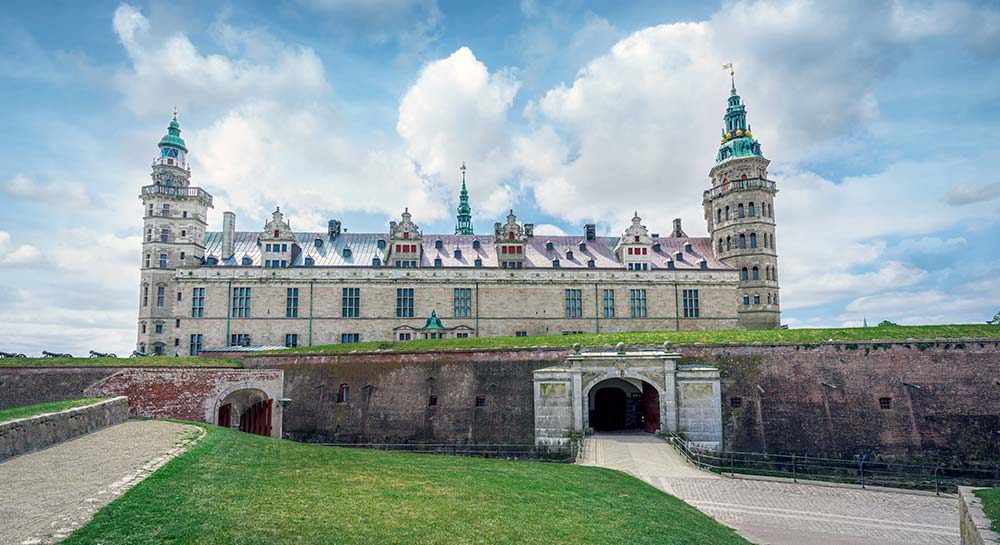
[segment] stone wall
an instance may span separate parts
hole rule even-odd
[[[957,455],[974,460],[1000,456],[1000,341],[996,339],[877,343],[751,344],[677,346],[684,364],[710,364],[722,369],[722,402],[725,446],[737,450],[839,455],[873,452],[904,455]],[[417,353],[349,354],[322,356],[246,357],[245,365],[285,370],[285,395],[293,400],[286,412],[285,429],[293,439],[321,441],[344,440],[533,443],[533,408],[532,371],[561,364],[569,350],[529,349]],[[335,401],[339,384],[349,384],[348,402]],[[889,409],[881,409],[879,398],[889,398]],[[484,406],[476,407],[476,397],[484,397]],[[431,395],[436,396],[436,405],[429,405]]]
[[[966,487],[959,487],[959,509],[961,545],[1000,545],[1000,535],[990,529],[991,523],[982,508],[981,500],[972,493],[976,488]]]
[[[46,448],[56,444],[106,427],[124,422],[128,416],[128,401],[126,397],[120,396],[82,407],[0,423],[0,461],[11,457]]]

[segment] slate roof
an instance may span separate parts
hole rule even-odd
[[[318,233],[296,233],[295,238],[302,250],[290,266],[304,266],[306,258],[312,258],[316,267],[332,267],[371,266],[374,258],[378,257],[384,264],[390,245],[388,234],[378,233],[342,233],[332,240],[326,232]],[[525,268],[552,268],[554,259],[558,258],[562,269],[587,269],[589,260],[594,259],[596,269],[626,269],[613,252],[620,237],[600,237],[588,242],[584,236],[554,236],[536,235],[529,238],[525,251]],[[433,268],[435,259],[441,258],[443,268],[473,267],[477,257],[481,259],[483,268],[497,268],[499,262],[493,235],[444,235],[424,234],[420,267]],[[700,237],[657,237],[652,242],[660,244],[660,251],[652,250],[652,269],[667,269],[667,262],[677,250],[683,253],[682,261],[674,260],[676,270],[700,269],[699,260],[705,259],[709,270],[732,270],[712,255],[711,239]],[[207,232],[206,237],[206,258],[214,256],[220,266],[243,266],[243,258],[250,258],[250,266],[263,266],[258,232],[235,232],[234,257],[222,262],[222,232]],[[351,248],[351,257],[344,257],[344,248]],[[379,240],[385,241],[385,249],[378,249]],[[691,243],[691,252],[684,251],[685,243]],[[472,248],[475,240],[481,242],[478,249]],[[546,250],[546,243],[551,242],[554,249]],[[456,258],[454,252],[457,247],[462,257]],[[586,248],[580,251],[580,244],[586,243]],[[315,242],[318,238],[322,243],[318,248]],[[567,251],[572,251],[572,258],[567,258]],[[434,247],[440,239],[441,249]]]

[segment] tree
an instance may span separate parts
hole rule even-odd
[[[987,324],[992,325],[1000,325],[1000,312],[997,312],[992,319],[986,322]]]
[[[888,320],[883,320],[877,324],[877,328],[878,327],[899,326],[895,323]]]

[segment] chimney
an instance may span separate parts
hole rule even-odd
[[[234,212],[226,211],[223,215],[223,237],[222,260],[227,260],[233,257],[235,244],[235,225],[236,217]]]
[[[584,228],[585,230],[585,239],[588,241],[594,241],[596,238],[596,224],[585,224]]]
[[[331,240],[335,240],[341,233],[341,222],[335,219],[331,219],[328,223],[328,234]]]
[[[524,233],[526,237],[533,237],[533,229],[534,225],[531,223],[525,223],[524,226]]]
[[[682,231],[681,221],[680,217],[673,220],[673,230],[672,237],[679,238],[685,238],[688,236]]]

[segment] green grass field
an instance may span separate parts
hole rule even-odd
[[[242,363],[234,359],[226,359],[186,357],[150,356],[137,358],[0,358],[0,367],[142,367],[240,367]]]
[[[0,410],[0,422],[35,416],[48,413],[52,413],[93,404],[104,400],[108,398],[92,397],[53,402],[49,402]]]
[[[831,339],[846,341],[971,338],[985,338],[1000,339],[1000,326],[981,324],[959,324],[955,325],[871,327],[865,328],[738,330],[672,332],[646,332],[562,335],[523,337],[488,337],[459,339],[455,338],[405,341],[401,342],[367,342],[304,347],[274,352],[270,354],[320,354],[359,351],[420,351],[538,347],[566,348],[578,343],[584,346],[611,345],[621,342],[631,345],[661,345],[665,340],[678,344],[706,343],[795,342],[819,342]]]
[[[1000,488],[991,488],[993,489],[979,490],[974,492],[982,501],[983,507],[986,514],[990,519],[992,523],[992,529],[997,532],[1000,532]]]
[[[296,544],[435,545],[439,544],[542,545],[640,545],[749,545],[743,538],[683,502],[625,474],[605,469],[552,463],[520,462],[336,448],[269,439],[209,426],[201,442],[96,514],[91,522],[64,541],[64,545],[103,544],[212,544],[271,545]]]

